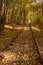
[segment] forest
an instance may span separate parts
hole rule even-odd
[[[28,23],[31,22],[32,24],[36,23],[37,24],[38,22],[38,25],[43,23],[43,2],[41,1],[38,2],[37,0],[0,0],[0,31],[1,33],[4,29],[4,26],[7,24],[12,26],[17,25],[21,25],[22,26],[30,24]]]

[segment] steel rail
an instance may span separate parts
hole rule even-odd
[[[7,43],[3,46],[4,47],[0,49],[0,52],[5,51],[5,50],[7,47],[7,46],[11,44],[12,41],[13,43],[13,39],[14,40],[20,35],[23,30],[23,29],[14,37]]]
[[[35,45],[36,45],[39,56],[39,58],[41,62],[42,65],[43,65],[43,59],[40,48],[38,39],[37,38],[34,32],[33,31],[32,26],[31,28],[31,24],[30,23],[30,27],[32,34],[34,41]]]

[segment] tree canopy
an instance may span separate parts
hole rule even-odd
[[[43,2],[38,2],[35,0],[0,0],[0,30],[2,30],[5,24],[5,23],[14,24],[21,25],[25,25],[29,23],[29,19],[31,22],[32,23],[37,22],[39,25],[40,21],[42,24],[43,18]]]

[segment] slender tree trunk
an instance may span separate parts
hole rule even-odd
[[[4,7],[3,14],[1,16],[2,11],[1,13],[3,5],[3,0],[1,0],[0,8],[1,6],[0,13],[0,34],[3,32],[4,28],[4,26],[6,18],[5,9],[5,5]]]

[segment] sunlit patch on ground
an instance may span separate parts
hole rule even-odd
[[[30,28],[28,27],[24,27],[23,30],[30,30]]]
[[[31,28],[37,31],[41,32],[41,30],[40,29],[36,27],[33,27]]]
[[[13,29],[13,27],[9,25],[6,25],[3,27]]]
[[[16,53],[8,52],[2,52],[0,55],[4,56],[3,57],[2,61],[14,61],[16,58]]]
[[[29,30],[31,28],[28,27],[18,26],[14,26],[14,27],[10,25],[6,25],[3,27],[11,29],[18,29]],[[32,27],[32,29],[33,29],[40,32],[42,31],[37,27]]]
[[[29,30],[31,28],[27,27],[19,26],[14,26],[14,27],[10,25],[6,25],[3,27],[11,29],[18,29]]]

